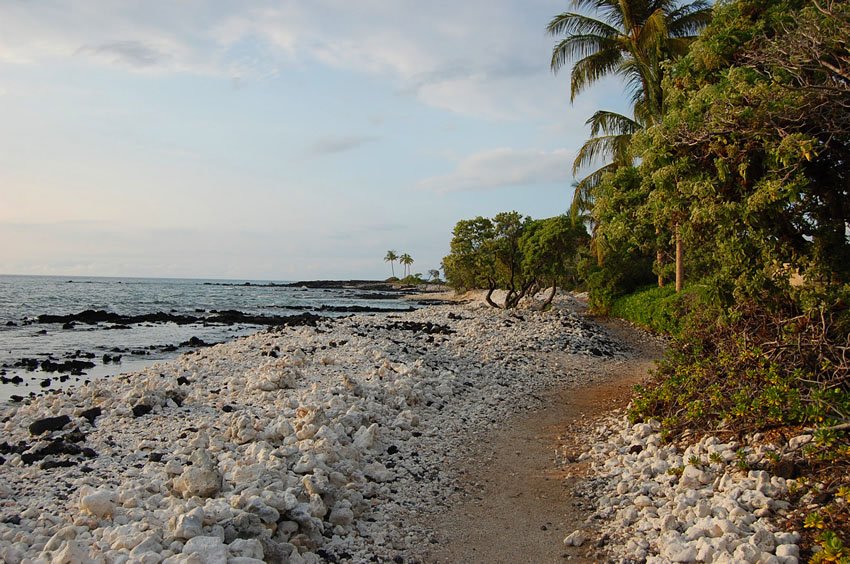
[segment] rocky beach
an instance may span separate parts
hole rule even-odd
[[[635,355],[634,347],[583,316],[577,299],[564,295],[550,311],[493,309],[479,302],[431,306],[411,312],[318,319],[312,324],[275,327],[213,347],[199,349],[144,370],[1,407],[4,436],[0,451],[0,560],[10,563],[33,562],[196,562],[246,564],[253,562],[428,562],[444,541],[443,518],[474,489],[457,464],[462,459],[475,466],[475,449],[517,415],[543,408],[552,390],[582,389],[599,382]],[[629,425],[617,414],[602,423],[578,425],[572,438],[585,454],[551,459],[551,469],[593,464],[578,483],[577,497],[586,496],[593,508],[580,528],[558,532],[554,549],[559,557],[622,561],[795,562],[796,537],[772,524],[771,517],[782,511],[786,482],[762,472],[738,473],[730,462],[738,448],[707,439],[681,455],[662,444],[654,424]],[[705,466],[686,465],[689,456],[698,457]],[[521,450],[515,464],[524,467]]]

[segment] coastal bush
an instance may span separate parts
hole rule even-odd
[[[688,312],[687,304],[690,294],[677,294],[672,286],[646,286],[633,293],[614,299],[610,309],[610,315],[625,319],[655,332],[671,335],[678,335],[681,331]]]
[[[752,301],[741,304],[728,312],[725,320],[718,322],[716,313],[699,308],[692,310],[687,331],[681,333],[661,362],[651,382],[639,388],[629,414],[634,421],[653,417],[662,420],[667,433],[673,437],[686,429],[737,433],[761,431],[788,426],[808,426],[816,429],[814,446],[806,452],[812,463],[831,466],[840,465],[850,471],[850,441],[845,428],[850,416],[850,349],[848,299],[850,292],[845,292],[832,308],[803,311],[781,305],[771,309]]]
[[[481,217],[459,221],[454,228],[449,255],[444,258],[442,264],[447,283],[459,291],[481,288],[487,289],[486,302],[493,307],[509,309],[514,308],[525,298],[532,296],[542,289],[550,288],[551,292],[545,305],[549,304],[559,287],[573,287],[578,283],[579,275],[576,267],[581,248],[587,246],[588,235],[584,226],[576,225],[565,215],[539,220],[521,216],[518,212],[502,212],[492,219]],[[493,302],[493,294],[498,289],[506,290],[503,304]]]

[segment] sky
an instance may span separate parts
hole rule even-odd
[[[514,210],[539,219],[564,213],[571,201],[572,158],[588,134],[584,121],[598,108],[626,111],[621,83],[606,79],[570,104],[568,71],[553,75],[548,63],[555,40],[544,32],[549,19],[568,8],[566,0],[481,0],[414,2],[410,0],[124,0],[3,0],[0,13],[0,274],[173,277],[273,280],[387,278],[392,268],[383,259],[389,249],[414,257],[413,273],[439,268],[456,221]]]

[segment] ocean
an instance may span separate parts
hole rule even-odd
[[[284,317],[311,315],[336,316],[349,314],[354,311],[380,315],[416,306],[416,301],[402,300],[404,294],[382,283],[294,283],[283,281],[81,277],[23,276],[0,275],[0,401],[14,400],[51,392],[89,380],[137,370],[196,348],[225,341],[264,329]],[[93,314],[78,316],[87,311],[118,315]]]

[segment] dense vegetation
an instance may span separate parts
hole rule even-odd
[[[596,10],[606,20],[601,24],[557,28],[579,47],[565,53],[559,43],[554,54],[578,58],[572,72],[603,61],[588,45],[602,46],[598,39],[586,40],[609,23],[629,23],[622,15],[644,18],[624,30],[639,30],[608,46],[628,45],[627,56],[634,62],[664,60],[651,70],[633,64],[628,70],[638,74],[633,118],[589,121],[592,136],[607,132],[607,140],[587,142],[610,161],[579,184],[573,206],[589,214],[594,260],[582,273],[595,310],[625,316],[677,337],[650,385],[640,390],[630,416],[662,419],[671,439],[684,431],[730,433],[812,428],[816,439],[796,461],[824,480],[826,499],[838,499],[807,519],[805,525],[820,532],[821,551],[813,560],[850,559],[847,504],[850,413],[850,103],[850,4],[831,0],[735,0],[716,3],[710,23],[685,52],[666,49],[680,13],[671,3],[644,1],[575,1],[573,7]],[[623,68],[600,63],[593,78]],[[661,101],[649,118],[643,106],[654,98]],[[659,288],[641,287],[655,274]],[[702,3],[691,3],[691,13],[702,14]],[[662,286],[675,276],[675,292]]]
[[[542,307],[550,304],[559,286],[574,287],[577,281],[577,262],[580,247],[587,246],[588,235],[583,226],[575,225],[566,215],[535,221],[516,212],[502,212],[492,219],[481,217],[459,221],[454,228],[450,254],[442,260],[447,283],[460,290],[478,288],[487,288],[486,301],[490,306],[509,309],[516,307],[523,299],[534,295],[543,289],[550,288],[550,293]],[[505,298],[501,304],[494,302],[493,295],[497,289],[505,289]]]

